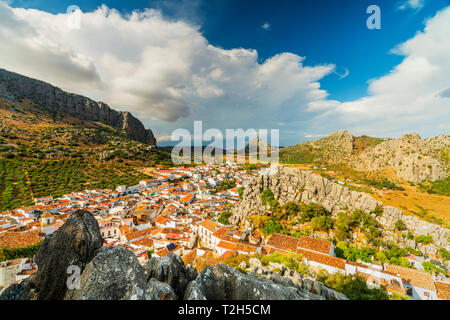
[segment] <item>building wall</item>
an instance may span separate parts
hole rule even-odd
[[[16,281],[16,268],[14,267],[8,266],[10,267],[1,267],[0,270],[0,286],[6,287]]]
[[[405,288],[406,288],[406,292],[408,292],[408,288],[412,288],[412,294],[411,298],[415,299],[416,300],[436,300],[437,298],[437,292],[435,291],[431,291],[420,287],[414,286],[408,284],[404,284]],[[428,292],[428,298],[426,295]]]

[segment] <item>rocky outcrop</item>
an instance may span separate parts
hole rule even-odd
[[[98,251],[93,259],[88,263],[81,276],[81,285],[79,289],[73,289],[68,291],[65,297],[66,300],[150,300],[150,295],[149,288],[146,281],[144,270],[137,260],[133,252],[117,245],[113,247],[103,247]]]
[[[97,222],[91,214],[84,210],[78,210],[69,217],[63,226],[53,233],[46,237],[34,258],[34,262],[37,264],[38,270],[34,275],[28,278],[21,283],[12,287],[7,294],[8,298],[17,300],[28,299],[51,300],[63,299],[67,290],[68,267],[73,266],[78,267],[81,272],[93,257],[97,249],[101,248],[103,242]]]
[[[91,214],[83,210],[79,210],[70,216],[62,227],[52,234],[46,237],[42,245],[39,249],[34,259],[38,267],[36,275],[32,282],[36,288],[39,299],[62,299],[66,291],[67,270],[70,265],[77,266],[83,270],[94,254],[94,252],[102,246],[103,240],[99,230],[97,221]]]
[[[442,158],[442,153],[446,151],[448,153],[450,145],[450,135],[444,135],[424,140],[416,133],[405,135],[398,139],[394,139],[383,142],[371,148],[366,149],[357,156],[353,158],[350,164],[355,168],[359,170],[378,170],[390,167],[395,168],[398,177],[415,183],[427,180],[434,181],[443,179],[449,176],[449,166]]]
[[[308,171],[285,167],[272,166],[265,174],[257,177],[247,185],[243,193],[243,199],[232,209],[233,215],[228,219],[235,224],[245,221],[250,214],[266,214],[267,208],[262,203],[259,196],[262,191],[270,188],[281,205],[291,201],[307,203],[318,203],[333,213],[343,210],[351,210],[360,209],[370,214],[378,205],[384,208],[383,216],[377,217],[378,221],[388,229],[394,229],[396,221],[400,219],[404,221],[408,229],[416,235],[431,235],[435,244],[441,247],[449,248],[450,230],[422,220],[414,216],[405,216],[400,209],[384,205],[367,194],[351,190],[347,188]],[[412,247],[421,247],[417,245]]]
[[[150,295],[150,300],[177,300],[177,296],[171,286],[166,283],[162,282],[159,281],[154,278],[151,278],[148,283]]]
[[[223,264],[214,265],[206,267],[199,275],[196,280],[189,283],[184,298],[186,300],[288,300],[318,300],[333,299],[348,300],[345,296],[323,286],[323,292],[308,290],[302,285],[301,280],[295,283],[288,277],[284,277],[275,272],[267,272],[267,276],[257,276],[256,273],[245,274],[235,269]],[[301,279],[297,272],[298,279]],[[312,283],[317,282],[312,279]],[[328,291],[328,295],[324,294]]]
[[[96,121],[106,124],[123,132],[133,139],[140,142],[152,145],[156,145],[156,140],[151,130],[144,127],[142,123],[128,112],[120,112],[112,109],[106,104],[102,102],[96,102],[86,97],[79,95],[66,92],[45,82],[26,77],[0,68],[0,97],[7,99],[28,99],[50,112],[58,112],[64,115],[69,115],[81,120]]]
[[[180,256],[174,253],[170,253],[162,258],[153,257],[148,260],[145,266],[145,270],[147,278],[149,281],[152,277],[161,282],[166,283],[172,288],[178,296],[183,296],[185,290],[188,283],[197,277],[197,271],[189,266],[185,266]]]

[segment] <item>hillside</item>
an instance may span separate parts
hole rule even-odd
[[[340,131],[332,134],[325,138],[307,142],[280,150],[280,160],[283,165],[299,169],[312,171],[356,191],[364,192],[369,194],[386,205],[390,205],[400,208],[409,215],[415,215],[427,221],[445,226],[450,225],[450,208],[449,204],[450,186],[450,160],[449,156],[450,135],[443,135],[426,139],[422,139],[418,134],[408,134],[397,139],[368,137],[368,136],[355,137],[346,131]]]
[[[322,163],[335,162],[342,162],[349,159],[355,149],[355,138],[347,131],[339,131],[334,133],[333,133],[326,137],[318,140],[310,141],[296,145],[284,148],[280,150],[280,161],[284,163],[309,163],[318,162]]]
[[[280,162],[287,164],[315,164],[320,165],[341,164],[346,163],[353,169],[360,171],[378,171],[392,168],[395,172],[396,177],[405,181],[416,183],[426,181],[437,181],[447,178],[450,174],[450,161],[448,156],[450,147],[450,135],[444,135],[423,140],[419,135],[414,133],[405,135],[397,139],[384,139],[365,136],[355,137],[347,131],[338,131],[324,138],[281,149],[280,154]]]
[[[0,98],[13,102],[21,102],[26,99],[32,102],[33,106],[37,107],[40,111],[51,115],[54,119],[72,117],[82,121],[90,121],[99,122],[121,131],[134,140],[151,145],[156,145],[156,140],[151,129],[145,129],[142,123],[128,112],[120,112],[112,109],[106,104],[102,102],[96,102],[86,97],[66,92],[45,82],[30,78],[2,69],[0,69]]]
[[[113,188],[119,184],[132,185],[149,176],[141,173],[141,168],[159,165],[172,165],[169,153],[156,147],[156,141],[151,130],[145,130],[141,122],[126,112],[118,112],[101,103],[97,103],[87,98],[66,93],[48,84],[5,71],[0,68],[0,211],[32,204],[34,197],[49,195],[58,196],[63,194],[88,188]]]
[[[390,167],[394,167],[399,178],[416,183],[421,182],[426,180],[435,181],[446,178],[449,174],[449,166],[450,162],[444,158],[450,147],[450,135],[436,137],[424,140],[416,133],[404,135],[398,139],[389,140],[367,149],[360,153],[350,161],[353,168],[364,170],[378,170]]]
[[[231,223],[260,227],[263,233],[282,232],[294,235],[307,235],[314,234],[321,237],[326,237],[368,245],[377,250],[384,247],[391,247],[390,241],[403,248],[411,247],[424,253],[436,254],[441,246],[447,249],[450,230],[422,220],[417,217],[405,214],[400,209],[384,204],[368,194],[363,192],[357,192],[309,171],[273,166],[262,176],[256,178],[245,187],[242,199],[237,206],[232,209],[233,214],[229,219]],[[424,244],[421,237],[428,237],[432,240]],[[402,222],[401,229],[398,221]]]

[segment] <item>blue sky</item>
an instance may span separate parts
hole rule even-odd
[[[423,31],[426,23],[450,5],[450,0],[410,0],[410,7],[405,0],[380,1],[376,0],[333,0],[295,1],[243,0],[151,1],[93,1],[79,0],[75,2],[62,0],[30,1],[9,1],[11,8],[36,9],[54,14],[65,13],[68,5],[77,4],[84,13],[95,11],[102,3],[125,16],[133,11],[153,8],[162,12],[163,21],[170,23],[184,22],[195,30],[212,46],[226,50],[242,48],[256,50],[258,63],[262,65],[266,60],[278,55],[287,53],[306,58],[301,62],[303,68],[334,65],[310,81],[320,83],[320,89],[326,91],[327,95],[319,99],[336,102],[333,110],[322,107],[307,111],[303,108],[298,116],[300,120],[287,124],[296,113],[290,112],[299,104],[311,102],[297,92],[279,98],[280,110],[288,110],[285,116],[268,117],[279,124],[281,145],[293,144],[315,136],[323,135],[339,129],[348,129],[356,134],[386,135],[395,136],[409,132],[416,131],[425,136],[448,133],[450,128],[444,124],[449,115],[445,110],[446,98],[434,118],[420,119],[420,109],[427,105],[411,107],[417,112],[410,115],[412,120],[396,124],[395,118],[384,119],[380,116],[366,123],[356,115],[353,122],[346,121],[354,116],[348,113],[356,108],[352,104],[374,94],[370,88],[369,80],[388,77],[390,73],[408,57],[422,56],[426,58],[437,55],[429,52],[417,54],[420,44],[409,51],[395,54],[390,50],[415,37],[419,31]],[[167,137],[174,128],[189,127],[193,120],[205,120],[209,128],[208,118],[214,113],[214,103],[223,110],[230,101],[218,101],[218,96],[237,95],[227,86],[218,87],[220,94],[212,98],[208,94],[208,101],[187,95],[182,97],[190,106],[188,111],[177,105],[172,111],[181,114],[170,118],[163,115],[150,117],[142,107],[134,110],[148,126],[156,129],[158,135]],[[381,30],[369,30],[366,26],[366,8],[374,3],[381,8]],[[93,90],[92,97],[105,99],[115,107],[129,109],[134,100],[128,103]],[[239,124],[245,127],[268,127],[267,122],[262,119]],[[382,98],[363,108],[369,109],[382,102],[385,109],[403,100],[387,102]],[[382,97],[389,96],[381,83],[373,89]],[[82,88],[60,83],[64,89],[71,89],[79,93]],[[442,90],[450,86],[449,78],[444,76]],[[318,117],[324,119],[324,127],[317,127]],[[269,84],[267,88],[280,88],[272,90],[281,90],[282,86]],[[217,121],[211,120],[211,127],[217,127]],[[434,119],[441,119],[443,123],[437,123]],[[228,127],[234,123],[225,121]],[[284,76],[277,72],[281,81]],[[382,128],[378,123],[387,123]],[[199,104],[198,113],[194,108]],[[235,99],[231,103],[239,105]],[[243,101],[244,108],[248,101]],[[191,118],[186,114],[194,114]]]

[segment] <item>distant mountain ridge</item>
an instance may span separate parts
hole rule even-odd
[[[156,140],[151,129],[145,129],[144,125],[130,113],[113,110],[106,104],[102,102],[96,102],[89,98],[76,94],[66,92],[48,83],[5,70],[0,68],[0,97],[7,100],[22,99],[28,99],[50,112],[59,112],[82,120],[93,121],[97,121],[110,126],[123,132],[131,138],[140,142],[151,145],[156,145]]]
[[[328,163],[347,163],[356,170],[368,170],[373,171],[380,170],[390,167],[394,168],[398,177],[411,182],[433,181],[444,179],[450,175],[449,151],[450,147],[450,135],[443,135],[423,140],[417,133],[406,134],[398,139],[382,138],[375,138],[366,136],[356,137],[344,130],[333,133],[324,138],[280,149],[280,161],[286,163],[311,163],[315,162]]]

